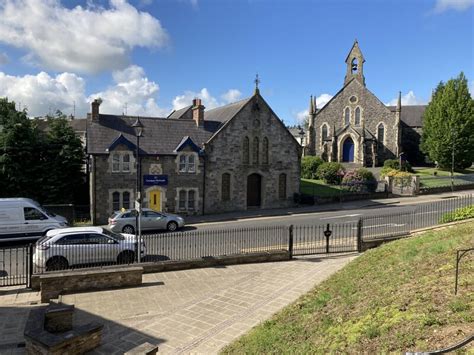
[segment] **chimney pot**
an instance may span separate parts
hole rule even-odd
[[[197,126],[203,126],[204,122],[204,111],[205,107],[201,104],[201,99],[197,98],[193,99],[193,108],[192,106],[193,119],[196,123]]]
[[[91,114],[92,120],[98,120],[99,116],[99,107],[102,102],[103,101],[99,98],[96,98],[91,104]]]

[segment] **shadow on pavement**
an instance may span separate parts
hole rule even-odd
[[[136,326],[145,321],[126,321],[130,324],[122,324],[79,309],[75,308],[73,323],[74,326],[95,322],[103,325],[101,345],[87,354],[122,354],[146,342],[156,345],[166,342],[166,340],[136,330]],[[29,313],[33,308],[39,306],[17,306],[13,307],[0,307],[0,328],[2,331],[0,334],[0,354],[6,354],[12,353],[17,354],[26,353],[23,334]]]

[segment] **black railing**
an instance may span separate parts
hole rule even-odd
[[[12,286],[25,284],[30,285],[30,276],[32,272],[31,268],[32,266],[30,256],[34,247],[26,245],[27,246],[5,247],[0,248],[0,286]]]
[[[237,255],[278,250],[288,250],[288,242],[289,228],[286,226],[273,226],[269,227],[222,229],[199,231],[190,231],[158,234],[142,236],[146,246],[147,256],[142,261],[151,261],[165,257],[171,260],[188,260],[211,257],[230,255]]]
[[[342,223],[338,224],[311,225],[305,226],[294,226],[293,255],[305,255],[331,253],[353,252],[358,250],[358,223]]]

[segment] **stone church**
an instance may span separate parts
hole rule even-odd
[[[299,192],[301,147],[260,94],[257,81],[255,92],[251,97],[231,104],[206,111],[200,99],[194,99],[192,105],[173,112],[165,118],[103,114],[99,112],[100,100],[94,100],[87,122],[87,150],[90,162],[90,192],[92,220],[94,224],[104,224],[113,211],[133,208],[137,195],[137,167],[141,167],[140,180],[144,207],[186,215],[225,212],[251,209],[288,207],[293,205],[293,195]],[[141,136],[137,142],[136,127],[141,129]],[[136,157],[137,144],[139,148],[139,165]]]
[[[320,110],[316,110],[316,98],[310,97],[309,121],[305,154],[321,156],[324,160],[345,163],[356,166],[363,166],[370,167],[382,165],[385,160],[398,158],[405,148],[410,149],[409,159],[417,153],[420,138],[424,106],[401,106],[401,93],[399,93],[397,106],[387,106],[378,99],[366,86],[364,74],[364,67],[365,59],[356,40],[346,58],[346,73],[342,89]]]

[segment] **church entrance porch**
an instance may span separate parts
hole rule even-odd
[[[261,185],[262,179],[260,175],[258,174],[252,174],[248,176],[247,181],[247,207],[260,207],[261,205]]]
[[[345,162],[350,163],[354,162],[354,143],[351,137],[347,137],[344,142],[343,145],[343,152],[342,161]]]

